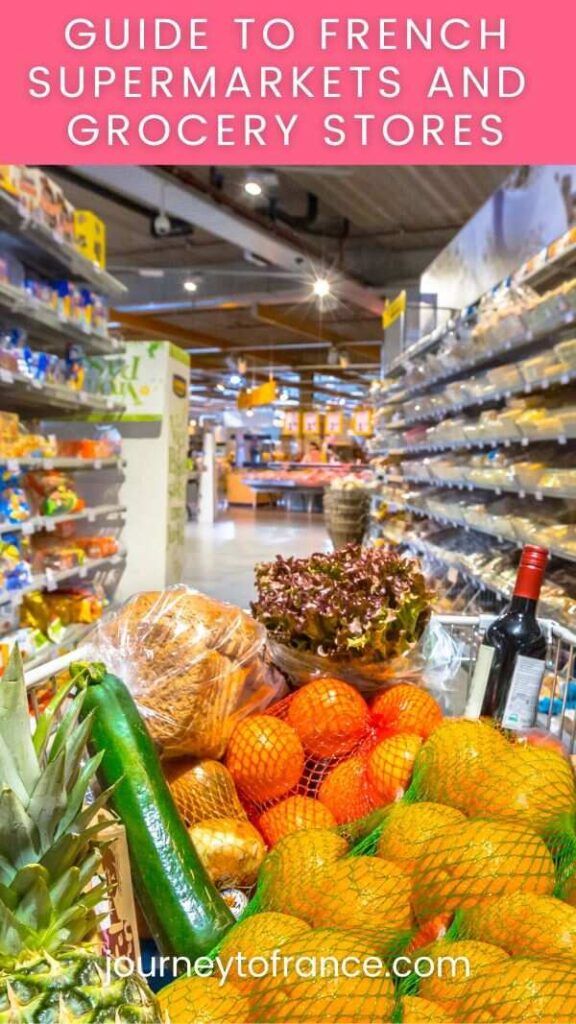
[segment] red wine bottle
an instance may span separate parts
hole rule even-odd
[[[465,713],[467,717],[487,716],[497,720],[505,729],[525,729],[533,726],[536,718],[538,699],[545,669],[546,640],[536,617],[536,610],[548,558],[548,551],[541,547],[529,545],[523,549],[511,603],[494,621],[487,630],[479,650]]]

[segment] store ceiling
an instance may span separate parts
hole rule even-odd
[[[50,168],[77,207],[93,209],[107,224],[109,268],[130,290],[116,316],[126,337],[168,336],[190,352],[198,392],[203,381],[207,392],[234,373],[240,353],[248,365],[248,378],[263,379],[272,371],[288,384],[291,372],[303,373],[307,388],[314,375],[333,378],[343,393],[357,389],[377,372],[382,332],[378,312],[383,297],[417,284],[421,272],[511,171],[509,167],[456,167],[259,168],[223,168]],[[177,210],[180,221],[171,237],[154,237],[150,222],[162,210],[171,214]],[[329,276],[336,297],[320,310],[310,291],[315,276]],[[246,175],[259,177],[264,195],[255,201],[245,194]],[[190,280],[197,286],[193,294],[183,287]]]

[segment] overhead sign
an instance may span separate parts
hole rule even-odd
[[[319,436],[321,432],[321,413],[313,411],[307,411],[303,413],[303,432],[305,436]]]
[[[241,410],[272,404],[277,398],[277,382],[273,379],[271,379],[256,387],[240,392],[237,401],[237,407]]]
[[[351,426],[353,434],[364,437],[372,436],[373,430],[372,409],[358,409],[353,413]]]
[[[384,329],[388,328],[406,311],[407,299],[406,291],[404,290],[392,300],[387,300],[382,316],[382,325]]]
[[[344,413],[340,410],[332,410],[325,413],[325,431],[328,436],[340,435],[344,433]]]
[[[298,437],[301,432],[301,412],[297,408],[283,411],[283,418],[281,432],[284,436]]]

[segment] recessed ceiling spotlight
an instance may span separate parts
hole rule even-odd
[[[196,281],[192,279],[184,280],[183,286],[184,290],[189,293],[193,293],[197,291],[198,285]]]
[[[248,177],[244,183],[244,190],[247,195],[253,198],[259,198],[263,193],[263,188],[261,182],[254,178]]]

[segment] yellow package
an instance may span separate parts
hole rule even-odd
[[[91,211],[83,210],[74,210],[74,226],[75,246],[84,256],[96,264],[103,270],[106,266],[106,228],[104,222]]]
[[[0,189],[5,191],[14,196],[18,197],[20,193],[20,187],[21,169],[19,165],[0,165]]]

